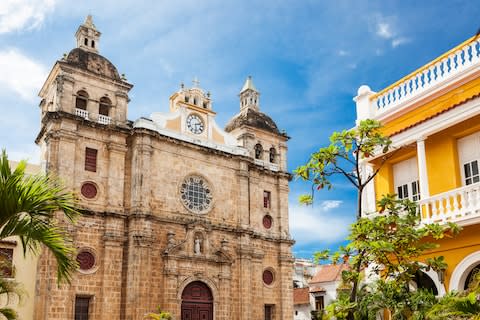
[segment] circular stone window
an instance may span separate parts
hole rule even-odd
[[[264,284],[268,285],[272,285],[272,284],[274,281],[274,275],[272,271],[267,269],[268,270],[264,270],[263,275],[263,280]]]
[[[82,251],[77,254],[76,260],[79,265],[80,270],[84,271],[88,271],[92,269],[95,265],[95,258],[93,254],[91,252],[87,251]]]
[[[89,182],[85,182],[82,186],[81,189],[81,193],[84,197],[88,199],[92,199],[96,197],[97,193],[97,188],[94,183]]]
[[[202,177],[198,176],[188,176],[181,185],[180,192],[181,200],[185,207],[190,211],[196,213],[203,213],[207,211],[211,208],[212,202],[212,194],[211,189],[208,183]]]
[[[273,220],[271,216],[269,215],[265,215],[263,218],[263,224],[264,228],[269,229],[272,227]]]

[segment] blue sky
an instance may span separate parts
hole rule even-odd
[[[246,77],[251,74],[261,94],[261,110],[271,116],[292,138],[289,144],[289,170],[293,169],[307,161],[310,153],[327,144],[331,131],[352,127],[355,119],[355,105],[352,99],[360,85],[365,84],[378,91],[475,34],[480,27],[480,6],[477,1],[301,1],[224,1],[132,1],[0,0],[0,146],[7,149],[11,159],[27,158],[37,163],[39,150],[33,142],[39,130],[38,92],[54,62],[75,47],[74,32],[88,14],[92,14],[97,27],[102,33],[99,52],[113,62],[135,87],[131,92],[128,118],[133,120],[156,111],[167,111],[169,95],[177,90],[181,82],[188,84],[197,76],[203,89],[211,91],[218,123],[223,126],[239,110],[238,93]],[[339,247],[348,232],[348,224],[354,220],[355,193],[346,181],[338,180],[331,191],[317,193],[315,205],[311,208],[300,207],[297,203],[298,195],[309,191],[309,185],[296,181],[291,183],[290,208],[291,232],[297,242],[293,250],[296,256],[309,258],[314,250]]]

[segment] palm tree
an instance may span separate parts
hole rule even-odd
[[[162,312],[161,307],[157,307],[158,313],[150,313],[146,315],[145,315],[144,319],[157,320],[168,320],[172,319],[172,317],[169,312],[163,311]]]
[[[57,262],[57,279],[59,283],[64,281],[69,282],[73,273],[78,266],[74,255],[75,250],[69,237],[57,222],[58,218],[64,216],[68,222],[73,222],[79,213],[75,208],[75,197],[63,187],[56,178],[51,175],[27,175],[25,171],[26,167],[26,161],[21,161],[13,171],[10,167],[6,151],[3,150],[0,159],[0,240],[13,236],[19,237],[23,250],[24,255],[29,251],[37,254],[43,244],[54,256]],[[61,211],[61,215],[57,216]]]
[[[475,275],[467,290],[461,293],[455,292],[451,292],[440,299],[438,303],[431,308],[427,314],[427,319],[432,320],[480,320],[480,272],[475,274]]]

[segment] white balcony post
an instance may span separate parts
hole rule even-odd
[[[417,156],[419,175],[419,181],[421,198],[425,199],[429,197],[430,195],[429,190],[428,177],[426,161],[425,146],[425,138],[424,138],[417,140]]]
[[[370,101],[370,96],[374,94],[368,86],[363,85],[358,89],[357,96],[353,99],[356,103],[356,107],[357,117],[356,124],[357,122],[357,126],[361,120],[372,118],[376,110],[372,110],[372,105]]]

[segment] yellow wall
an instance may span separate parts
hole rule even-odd
[[[478,131],[480,131],[480,115],[469,119],[429,137],[425,141],[425,147],[427,167],[429,190],[431,196],[437,194],[445,192],[462,186],[461,175],[461,169],[458,158],[457,141],[458,139]],[[397,150],[382,168],[375,179],[375,185],[376,199],[379,200],[383,194],[396,192],[394,189],[393,173],[392,166],[396,163],[416,156],[416,145],[410,145]]]
[[[427,258],[437,256],[444,256],[448,266],[445,276],[445,287],[448,292],[449,288],[449,284],[452,274],[456,267],[464,258],[470,254],[480,250],[480,225],[476,224],[464,228],[456,238],[446,238],[439,240],[426,239],[427,241],[439,243],[438,248],[419,258],[419,261],[425,261]]]

